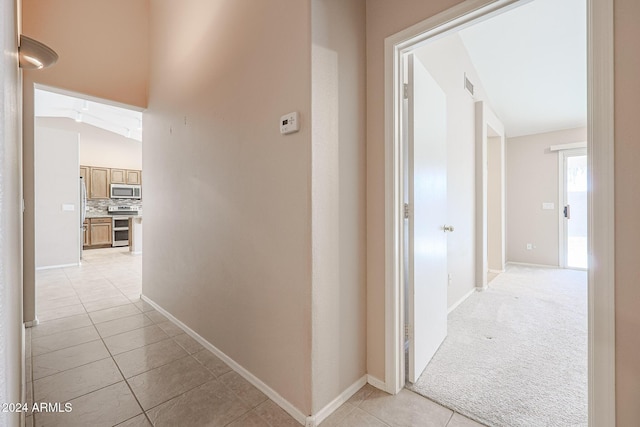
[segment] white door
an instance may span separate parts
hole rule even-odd
[[[562,152],[564,198],[561,218],[563,233],[563,244],[564,260],[563,267],[583,269],[588,269],[587,232],[588,225],[587,204],[587,159],[586,148],[576,150],[569,150]]]
[[[408,378],[411,383],[416,381],[447,335],[447,235],[445,230],[447,206],[446,129],[446,96],[416,56],[409,55],[408,60],[407,142],[408,148],[408,200],[409,208],[407,309],[409,326],[409,367]]]

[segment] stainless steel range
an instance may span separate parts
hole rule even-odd
[[[112,232],[112,246],[114,247],[129,246],[129,235],[130,231],[129,226],[129,218],[133,216],[137,216],[142,208],[136,206],[108,206],[108,213],[113,215]]]

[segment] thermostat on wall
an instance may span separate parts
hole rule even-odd
[[[280,117],[280,130],[281,134],[288,134],[293,133],[299,131],[299,123],[298,112],[293,112]]]

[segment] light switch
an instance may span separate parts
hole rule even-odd
[[[552,202],[543,202],[542,205],[542,209],[545,210],[551,210],[555,209],[555,204]]]
[[[71,204],[62,204],[62,211],[74,211],[75,209],[75,205]]]
[[[293,133],[299,131],[299,117],[298,112],[293,112],[280,117],[280,130],[281,134],[288,134]]]

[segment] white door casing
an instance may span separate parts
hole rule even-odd
[[[409,381],[416,381],[447,335],[447,235],[444,229],[447,215],[446,96],[418,58],[411,54],[408,58],[408,100],[407,107],[408,169],[409,239],[408,252],[409,265],[408,274],[409,364]]]

